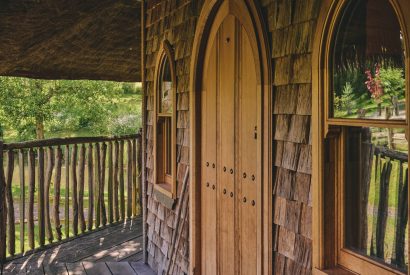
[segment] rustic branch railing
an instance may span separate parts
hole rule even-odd
[[[378,202],[374,201],[373,212],[373,217],[375,217],[373,224],[372,237],[370,247],[370,255],[387,260],[386,257],[385,247],[388,218],[394,219],[395,229],[391,250],[391,263],[402,268],[405,264],[405,243],[406,229],[408,222],[408,156],[406,153],[399,152],[381,147],[375,147],[374,154],[375,172],[373,176],[375,180],[379,178],[378,197]],[[389,207],[389,192],[396,191],[395,201],[395,207]],[[395,178],[398,182],[391,182],[393,173],[396,173]],[[395,163],[396,169],[393,169],[393,163]],[[396,187],[396,190],[392,189],[392,185]]]
[[[30,252],[40,248],[73,238],[79,235],[96,230],[103,226],[123,221],[139,215],[141,208],[140,202],[141,180],[141,134],[114,137],[92,137],[55,139],[5,144],[0,141],[0,176],[0,262],[4,262],[6,259]]]

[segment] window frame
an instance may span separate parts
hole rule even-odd
[[[174,53],[171,44],[165,39],[161,44],[156,63],[154,79],[154,96],[153,100],[154,112],[153,126],[154,142],[153,146],[154,156],[154,188],[171,199],[176,199],[177,188],[176,177],[176,147],[177,119],[177,102],[176,98],[177,94],[176,71],[174,59]],[[159,142],[160,142],[164,145],[166,141],[164,136],[162,141],[160,141],[158,136],[159,120],[162,118],[171,118],[171,175],[167,175],[164,168],[162,172],[158,168],[158,162],[160,161],[158,152]],[[159,113],[160,95],[161,84],[163,73],[163,69],[165,62],[167,60],[171,71],[172,87],[172,113]],[[167,179],[165,182],[158,182],[159,172],[163,173],[163,177]],[[161,162],[165,163],[164,158]]]
[[[318,21],[318,28],[316,32],[313,53],[312,66],[313,70],[312,77],[312,160],[313,216],[312,224],[313,242],[313,274],[325,274],[343,272],[365,274],[403,274],[402,272],[345,248],[343,237],[344,224],[343,215],[343,197],[344,145],[343,136],[345,131],[342,127],[353,126],[388,128],[406,128],[406,135],[409,136],[409,103],[410,77],[409,73],[410,65],[409,52],[410,10],[410,2],[405,0],[388,0],[395,12],[403,34],[404,46],[407,54],[405,58],[405,74],[406,120],[385,120],[333,118],[331,113],[332,81],[331,75],[332,71],[331,63],[333,54],[334,40],[344,9],[350,0],[324,0],[322,6]],[[334,181],[332,187],[325,186],[325,137],[331,138],[334,143],[331,148],[337,156],[337,163],[335,167]]]

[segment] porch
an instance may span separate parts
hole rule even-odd
[[[1,173],[5,183],[5,190],[1,190],[3,204],[1,213],[6,213],[1,218],[1,230],[6,230],[5,239],[1,239],[0,254],[4,262],[0,274],[150,274],[150,270],[142,263],[143,247],[141,207],[141,134],[114,137],[96,137],[53,139],[18,143],[0,144]]]
[[[67,241],[57,245],[51,246],[45,249],[41,249],[28,255],[15,258],[6,263],[4,267],[4,274],[19,274],[23,273],[32,274],[151,274],[149,273],[142,273],[144,266],[142,262],[142,221],[140,217],[139,217],[105,227],[97,231]]]

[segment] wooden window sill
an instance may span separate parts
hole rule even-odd
[[[313,274],[316,275],[357,275],[357,273],[350,271],[340,267],[337,267],[335,268],[323,270],[320,270],[316,268],[313,268]]]
[[[168,188],[171,187],[169,184],[156,184],[154,187],[154,193],[157,200],[163,205],[167,208],[171,210],[174,208],[175,202],[176,200]]]

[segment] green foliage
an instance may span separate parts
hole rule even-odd
[[[403,100],[405,96],[405,79],[403,70],[400,66],[388,60],[382,60],[375,65],[374,61],[369,61],[364,65],[352,63],[340,68],[336,69],[332,81],[334,92],[333,101],[333,105],[336,117],[344,117],[348,118],[361,117],[380,117],[388,114],[388,110],[393,110],[396,117],[402,116],[403,104]],[[370,80],[378,81],[381,88],[376,90],[382,94],[375,99],[374,93],[369,90]]]
[[[66,135],[70,132],[81,132],[90,135],[107,135],[115,133],[129,133],[140,127],[139,119],[140,115],[140,102],[135,102],[135,108],[122,108],[128,104],[128,99],[123,102],[124,94],[129,93],[133,95],[129,97],[135,98],[140,92],[140,86],[135,84],[100,81],[81,80],[77,81],[61,80],[43,80],[8,77],[2,77],[0,81],[0,136],[3,129],[17,137],[12,140],[27,140],[37,138],[42,138],[41,132],[48,137],[56,137],[60,131]],[[134,119],[129,119],[125,125],[119,126],[113,125],[118,118],[128,115]]]
[[[123,83],[122,86],[123,93],[126,95],[135,94],[141,94],[141,85],[138,83]]]
[[[385,68],[380,68],[380,77],[384,93],[383,97],[383,101],[390,101],[391,104],[394,105],[394,99],[400,99],[404,97],[405,91],[405,80],[403,71],[404,70],[400,68],[389,67]]]
[[[136,115],[123,115],[125,116],[120,116],[116,117],[110,121],[110,126],[109,130],[111,135],[116,135],[116,136],[129,134],[134,133],[138,133],[140,128],[140,124]]]

